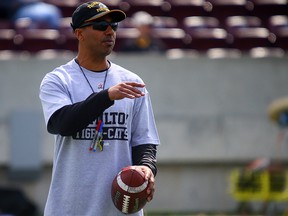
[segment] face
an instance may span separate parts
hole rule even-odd
[[[100,56],[105,57],[111,53],[115,44],[116,36],[116,31],[112,29],[113,28],[109,25],[107,29],[103,31],[95,29],[92,25],[89,25],[82,28],[77,29],[76,28],[75,33],[79,41],[81,51],[88,52],[88,54],[95,56]],[[104,17],[101,19],[97,20],[97,22],[105,21],[109,23],[112,20],[108,17]]]

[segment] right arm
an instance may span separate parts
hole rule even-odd
[[[103,90],[102,92],[96,93],[91,94],[86,100],[80,102],[65,106],[59,109],[53,113],[48,122],[47,127],[48,132],[54,134],[59,134],[63,136],[72,136],[77,132],[83,129],[92,122],[104,112],[104,110],[108,108],[114,104],[114,101],[110,100],[108,93],[108,90]]]
[[[77,132],[83,129],[92,122],[98,117],[108,108],[114,104],[114,100],[119,100],[124,98],[128,98],[132,99],[144,96],[144,93],[135,87],[143,87],[146,85],[133,82],[123,82],[109,88],[98,93],[94,93],[89,96],[86,100],[76,103],[69,105],[64,106],[53,113],[48,122],[47,127],[48,132],[55,134],[59,134],[63,136],[72,136]]]

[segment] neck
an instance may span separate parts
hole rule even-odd
[[[105,70],[109,68],[109,63],[107,59],[106,58],[102,59],[92,58],[84,58],[80,56],[77,56],[76,59],[79,65],[89,70],[94,71],[101,71]]]

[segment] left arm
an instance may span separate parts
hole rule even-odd
[[[132,148],[132,157],[133,165],[144,165],[150,168],[154,176],[156,176],[157,172],[157,168],[156,164],[157,160],[156,161],[157,146],[152,144],[142,144],[144,145],[140,145],[133,147]]]
[[[133,118],[131,126],[132,132],[131,130],[132,138],[131,136],[132,154],[132,161],[135,168],[144,173],[145,178],[148,182],[147,195],[147,201],[152,201],[155,189],[155,177],[157,173],[156,159],[157,147],[160,143],[158,134],[153,113],[151,102],[148,91],[144,88],[145,97],[136,100],[133,109]]]

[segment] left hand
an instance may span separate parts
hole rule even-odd
[[[148,184],[147,193],[148,194],[147,201],[150,202],[153,198],[154,193],[155,189],[155,180],[154,175],[149,167],[142,165],[139,165],[135,166],[131,166],[137,170],[141,171],[143,172],[145,176],[145,180],[148,180]]]

